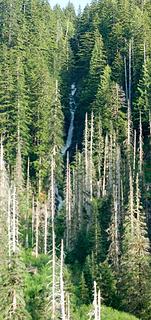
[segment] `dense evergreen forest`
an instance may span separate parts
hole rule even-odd
[[[94,1],[76,14],[71,2],[64,10],[57,5],[52,9],[48,0],[0,0],[0,190],[0,320],[22,320],[26,319],[43,320],[122,320],[151,320],[151,116],[151,0],[102,0]]]

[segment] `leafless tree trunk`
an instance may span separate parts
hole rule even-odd
[[[139,184],[139,176],[137,173],[136,182],[136,206],[137,222],[137,235],[139,238],[140,234],[140,209],[139,211],[140,207],[140,199]]]
[[[38,189],[39,195],[40,195],[42,187],[41,174],[41,168],[42,160],[40,156],[39,161],[39,176],[38,187],[39,191]]]
[[[28,232],[29,216],[29,208],[30,204],[29,206],[30,198],[29,200],[30,194],[30,175],[29,171],[30,167],[29,156],[28,158],[27,173],[27,178],[26,193],[26,202],[27,206],[26,211],[25,224],[26,222],[26,228],[25,233],[26,231],[25,238],[25,245],[27,249],[29,245]]]
[[[35,203],[34,196],[33,194],[32,201],[32,246],[33,248],[34,240],[34,235],[35,221]]]
[[[128,156],[130,156],[130,152],[131,142],[131,111],[129,101],[128,102],[128,115],[127,113],[128,121],[128,135],[127,139],[128,137],[128,143],[127,141],[128,147]]]
[[[48,235],[48,214],[47,203],[45,203],[45,217],[44,221],[45,219],[44,230],[45,230],[44,235],[44,253],[47,254],[47,249],[48,243],[47,245]]]
[[[91,132],[90,147],[90,164],[89,162],[90,168],[90,199],[92,202],[93,192],[93,139],[94,123],[94,116],[92,111],[91,118]]]
[[[131,104],[132,102],[131,95],[132,81],[132,40],[130,40],[129,43],[129,103],[130,111],[132,106]]]
[[[55,320],[56,308],[55,296],[56,294],[56,254],[55,239],[54,224],[52,226],[52,242],[53,246],[52,263],[52,319]]]
[[[126,100],[128,103],[128,87],[127,74],[127,63],[126,58],[124,55],[124,60],[125,74],[125,86]]]
[[[114,238],[115,244],[114,243],[115,249],[115,251],[114,262],[116,270],[118,270],[119,264],[119,242],[118,231],[119,227],[118,218],[118,199],[117,201],[118,194],[117,194],[118,192],[117,185],[114,185],[113,193],[114,205],[114,231],[113,229],[114,234]]]
[[[100,117],[99,116],[98,127],[98,133],[99,137],[98,142],[98,160],[97,167],[98,173],[97,190],[97,197],[100,198],[101,194],[102,181],[101,177],[101,173],[102,159],[104,144],[103,138],[102,135],[102,125]]]
[[[67,248],[68,248],[70,244],[71,228],[71,183],[70,178],[71,180],[70,173],[70,169],[69,158],[69,154],[67,151],[67,165],[66,182],[66,244]]]
[[[62,320],[66,320],[65,309],[65,302],[64,287],[63,273],[64,261],[64,250],[63,239],[61,242],[61,260],[60,275],[60,283],[61,299],[61,318]]]
[[[15,313],[17,308],[17,304],[16,291],[14,287],[13,292],[13,305],[12,303],[13,309],[13,313]]]
[[[36,257],[38,257],[39,251],[39,201],[37,200],[36,208],[35,221],[35,230],[36,246],[35,250],[36,254]]]
[[[98,320],[101,320],[101,294],[99,289],[98,294]]]
[[[117,192],[117,202],[118,218],[120,224],[121,218],[121,152],[120,147],[121,146],[117,145],[116,152],[116,176]]]
[[[78,197],[78,224],[80,227],[82,220],[82,209],[84,201],[83,196],[84,181],[82,180],[84,180],[84,176],[82,168],[83,161],[82,160],[81,154],[79,152],[78,157],[78,183],[77,187]]]
[[[142,173],[143,159],[143,143],[142,130],[142,126],[141,111],[140,114],[140,120],[139,129],[140,129],[139,136],[139,169],[141,175]]]
[[[17,189],[17,191],[19,195],[22,193],[23,187],[23,178],[22,167],[22,163],[21,146],[20,131],[20,127],[18,122],[18,140],[17,149],[16,166],[15,178],[15,182]],[[18,108],[20,107],[18,104]]]
[[[16,253],[17,249],[18,241],[18,217],[16,205],[16,188],[14,184],[13,188],[12,193],[13,191],[12,199],[13,203],[12,204],[12,249],[13,253]]]
[[[105,196],[106,194],[106,180],[107,164],[108,148],[108,134],[106,134],[105,140],[105,144],[104,159],[104,165],[103,180],[103,185],[102,192],[102,196]]]
[[[137,138],[136,134],[136,130],[134,130],[134,143],[133,156],[133,177],[135,175],[136,165],[136,136]]]
[[[130,213],[131,227],[131,234],[133,238],[134,232],[134,195],[133,188],[133,184],[132,171],[130,166],[129,177],[129,186],[130,190],[129,197]]]
[[[11,196],[10,187],[8,190],[8,248],[9,260],[11,256]]]
[[[131,100],[131,95],[132,79],[131,73],[132,63],[132,40],[130,40],[129,43],[129,87],[128,104],[128,111],[127,115],[128,123],[128,133],[127,140],[128,138],[127,144],[128,156],[129,166],[130,164],[130,159],[131,137],[131,107],[132,109]]]
[[[7,174],[5,166],[4,156],[3,143],[2,138],[1,136],[0,155],[0,270],[1,268],[1,264],[6,267],[7,263],[6,257],[8,252],[9,259],[11,255],[12,245],[12,226],[11,205],[11,196],[9,184],[9,180]]]
[[[94,305],[94,310],[95,320],[98,320],[98,311],[97,296],[97,288],[95,280],[94,283],[94,303],[93,301]]]
[[[55,161],[54,156],[55,150],[53,150],[52,158],[51,163],[51,209],[52,227],[52,249],[53,247],[52,256],[52,319],[55,320],[56,312],[56,304],[55,300],[56,290],[56,253],[55,236],[54,224],[55,210]]]
[[[112,187],[113,193],[113,212],[110,230],[111,246],[110,244],[109,256],[111,257],[115,271],[118,272],[119,268],[119,248],[120,250],[119,241],[119,229],[122,218],[121,215],[121,173],[120,175],[121,160],[120,147],[115,140],[113,163],[114,161],[114,178]]]
[[[70,317],[70,295],[71,294],[67,293],[67,320],[68,320],[72,319]]]
[[[113,142],[113,139],[112,132],[109,137],[109,156],[110,154],[109,159],[109,186],[110,190],[112,190],[113,182],[113,160],[114,162],[113,157],[113,145],[115,142],[115,141]]]
[[[95,281],[94,282],[94,299],[93,303],[94,307],[94,319],[97,320],[101,320],[101,298],[100,289],[97,293],[97,285]]]
[[[121,184],[120,182],[121,188],[121,211],[122,217],[123,219],[123,215],[124,201],[124,192],[123,188],[124,190],[123,185],[123,181],[121,177]]]
[[[85,121],[85,150],[84,148],[85,154],[85,181],[86,193],[88,190],[88,116],[86,112]]]

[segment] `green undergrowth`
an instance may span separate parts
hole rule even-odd
[[[102,305],[101,316],[101,320],[135,320],[139,319],[132,315],[130,315],[124,312],[120,312],[109,307],[103,306]],[[90,317],[91,311],[91,307],[89,307],[84,305],[82,306],[81,306],[79,310],[78,310],[74,313],[73,320],[87,320],[90,318],[91,320],[91,315]]]

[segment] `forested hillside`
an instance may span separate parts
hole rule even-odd
[[[151,160],[151,4],[149,0],[108,0],[94,1],[81,12],[76,13],[71,3],[63,10],[57,5],[52,9],[48,0],[0,0],[0,170],[0,320],[26,320],[30,319],[39,320],[132,320],[136,319],[147,320],[151,319]]]

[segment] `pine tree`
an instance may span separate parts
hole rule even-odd
[[[136,188],[136,195],[135,206],[133,206],[133,228],[132,230],[131,214],[127,213],[125,220],[125,226],[123,244],[123,252],[121,260],[121,280],[120,282],[123,288],[121,291],[122,304],[125,310],[135,314],[144,319],[149,319],[150,315],[150,285],[148,279],[150,273],[149,250],[149,243],[147,235],[147,231],[145,217],[142,206],[141,202],[141,198],[139,186],[139,177],[137,173]],[[131,198],[132,196],[134,202],[134,195],[131,194]]]

